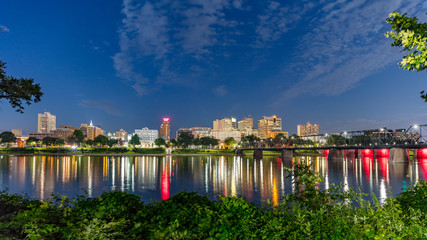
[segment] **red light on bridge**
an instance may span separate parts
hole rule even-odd
[[[362,153],[362,157],[368,157],[373,158],[373,150],[371,149],[364,149],[360,152]]]
[[[323,154],[327,156],[329,155],[329,151],[331,151],[329,149],[325,149],[324,151],[323,149]]]
[[[427,159],[427,148],[422,148],[424,149],[418,149],[417,152],[417,158],[422,159]]]
[[[388,158],[389,156],[390,149],[378,149],[376,155],[377,158]]]

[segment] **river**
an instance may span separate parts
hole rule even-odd
[[[229,156],[122,156],[118,157],[108,156],[16,156],[0,155],[0,189],[7,189],[11,193],[24,193],[31,197],[42,199],[49,199],[52,193],[57,193],[71,197],[82,194],[86,194],[90,197],[96,197],[107,191],[120,190],[141,196],[142,200],[147,203],[168,198],[181,191],[193,191],[210,196],[211,199],[216,199],[218,195],[225,196],[243,196],[250,202],[261,203],[267,200],[277,205],[283,195],[292,192],[292,182],[284,168],[292,168],[291,160],[282,161],[279,157],[266,156],[261,160],[255,160],[251,157]],[[324,157],[313,157],[294,157],[294,161],[309,162],[313,170],[319,173],[324,181],[318,183],[319,189],[327,189],[334,185],[345,184],[345,188],[360,188],[362,192],[370,194],[374,193],[382,202],[392,194],[397,194],[414,183],[421,180],[427,180],[427,160],[414,160],[404,163],[388,163],[387,159],[374,159],[370,158],[348,159],[337,161],[329,161]]]

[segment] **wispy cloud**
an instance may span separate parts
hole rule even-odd
[[[221,85],[217,87],[213,89],[213,90],[216,95],[221,97],[226,95],[228,93],[227,89],[225,85]]]
[[[295,97],[302,94],[323,95],[339,95],[355,86],[357,82],[392,63],[396,63],[400,55],[397,49],[393,49],[389,46],[390,42],[384,37],[384,33],[390,28],[384,23],[389,13],[397,9],[401,9],[411,15],[421,14],[422,1],[413,1],[409,2],[397,0],[389,1],[372,1],[360,0],[346,1],[342,0],[323,7],[319,12],[319,17],[313,20],[312,26],[313,30],[305,35],[301,41],[296,60],[296,64],[287,67],[294,70],[298,68],[301,72],[299,80],[283,94],[287,97]]]
[[[224,33],[224,29],[233,27],[237,25],[236,21],[226,20],[224,10],[228,8],[241,8],[243,2],[236,0],[232,1],[228,0],[207,1],[197,0],[186,3],[171,1],[146,1],[142,4],[132,0],[124,0],[122,12],[124,16],[119,32],[119,39],[120,51],[113,56],[114,66],[119,77],[125,79],[136,91],[140,96],[156,88],[156,85],[188,83],[203,72],[204,68],[202,59],[211,53],[209,47],[228,44],[227,40],[229,32]]]
[[[77,104],[83,107],[97,109],[105,112],[108,114],[115,116],[122,116],[122,112],[117,108],[116,109],[115,104],[113,101],[105,100],[83,100]]]
[[[276,1],[270,1],[263,14],[259,16],[259,23],[256,28],[255,33],[256,31],[257,37],[256,42],[254,46],[258,48],[265,47],[269,46],[270,43],[279,40],[283,35],[291,29],[295,28],[297,22],[310,10],[316,6],[316,4],[309,2],[302,4],[292,6],[284,5]]]
[[[11,31],[5,26],[1,25],[0,25],[0,33],[6,33]]]

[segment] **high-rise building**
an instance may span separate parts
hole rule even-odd
[[[103,135],[105,131],[100,128],[101,127],[95,126],[93,124],[91,120],[89,127],[87,124],[81,124],[80,129],[83,133],[87,140],[93,140],[99,135]]]
[[[117,140],[118,139],[121,139],[123,141],[127,141],[128,137],[128,136],[127,132],[122,129],[119,130],[121,131],[117,131],[115,136]]]
[[[56,116],[51,114],[49,113],[51,112],[46,112],[43,114],[38,114],[38,133],[49,133],[55,130],[56,130]]]
[[[278,117],[274,115],[269,117],[264,116],[263,119],[259,120],[258,123],[258,134],[260,139],[265,139],[269,138],[270,134],[270,132],[282,132],[282,122],[281,118],[276,118]]]
[[[319,125],[317,124],[311,125],[308,121],[306,125],[297,125],[297,135],[300,136],[317,135],[319,134]]]
[[[189,129],[194,137],[195,138],[199,138],[199,139],[203,137],[211,137],[212,135],[212,129],[208,127],[193,127]]]
[[[193,127],[189,128],[180,128],[176,133],[176,139],[178,139],[178,136],[182,133],[186,133],[191,135],[195,138],[199,138],[199,139],[203,137],[212,137],[212,129],[208,127]]]
[[[170,140],[170,122],[169,124],[170,118],[166,117],[162,118],[163,122],[160,127],[160,138],[162,138],[167,141]]]
[[[246,117],[245,116],[242,120],[238,121],[238,129],[241,131],[247,131],[253,129],[253,118],[250,116]]]
[[[191,130],[191,128],[179,128],[177,132],[176,133],[176,139],[178,139],[178,138],[181,133],[185,133],[191,135],[193,134]],[[193,136],[194,138],[194,135]]]
[[[159,134],[158,130],[151,130],[147,128],[143,128],[141,129],[135,129],[135,134],[137,134],[140,139],[141,143],[141,145],[146,146],[153,146],[156,139],[158,138]]]
[[[213,131],[232,131],[236,130],[237,126],[237,123],[236,118],[235,118],[231,117],[233,118],[228,118],[220,119],[222,120],[217,119],[214,121],[213,122]]]
[[[14,135],[16,137],[21,137],[22,135],[22,129],[11,129],[11,131]]]

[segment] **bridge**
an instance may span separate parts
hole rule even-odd
[[[281,159],[292,158],[295,150],[315,150],[332,160],[341,159],[348,157],[378,157],[387,158],[393,162],[409,161],[409,152],[411,149],[414,153],[414,157],[421,158],[427,158],[427,144],[423,137],[423,131],[427,130],[427,123],[420,125],[413,125],[406,129],[401,129],[401,132],[397,131],[394,132],[386,128],[345,132],[334,135],[324,134],[305,137],[307,138],[316,139],[324,138],[328,144],[324,144],[320,146],[292,146],[288,145],[292,140],[287,141],[277,140],[280,146],[268,146],[274,142],[266,140],[248,147],[243,147],[235,150],[236,155],[242,155],[244,150],[254,150],[254,159],[261,159],[263,156],[263,151],[281,151]]]
[[[332,160],[341,160],[347,157],[369,157],[373,158],[376,157],[387,158],[393,162],[405,162],[409,161],[409,152],[411,149],[414,153],[414,157],[419,158],[427,159],[427,144],[420,144],[416,145],[387,145],[365,146],[332,146],[310,147],[294,147],[272,148],[242,148],[234,150],[236,155],[244,155],[242,151],[248,150],[252,150],[254,151],[253,155],[254,159],[263,159],[263,151],[281,151],[281,159],[291,159],[294,155],[294,151],[299,150],[315,150]]]

